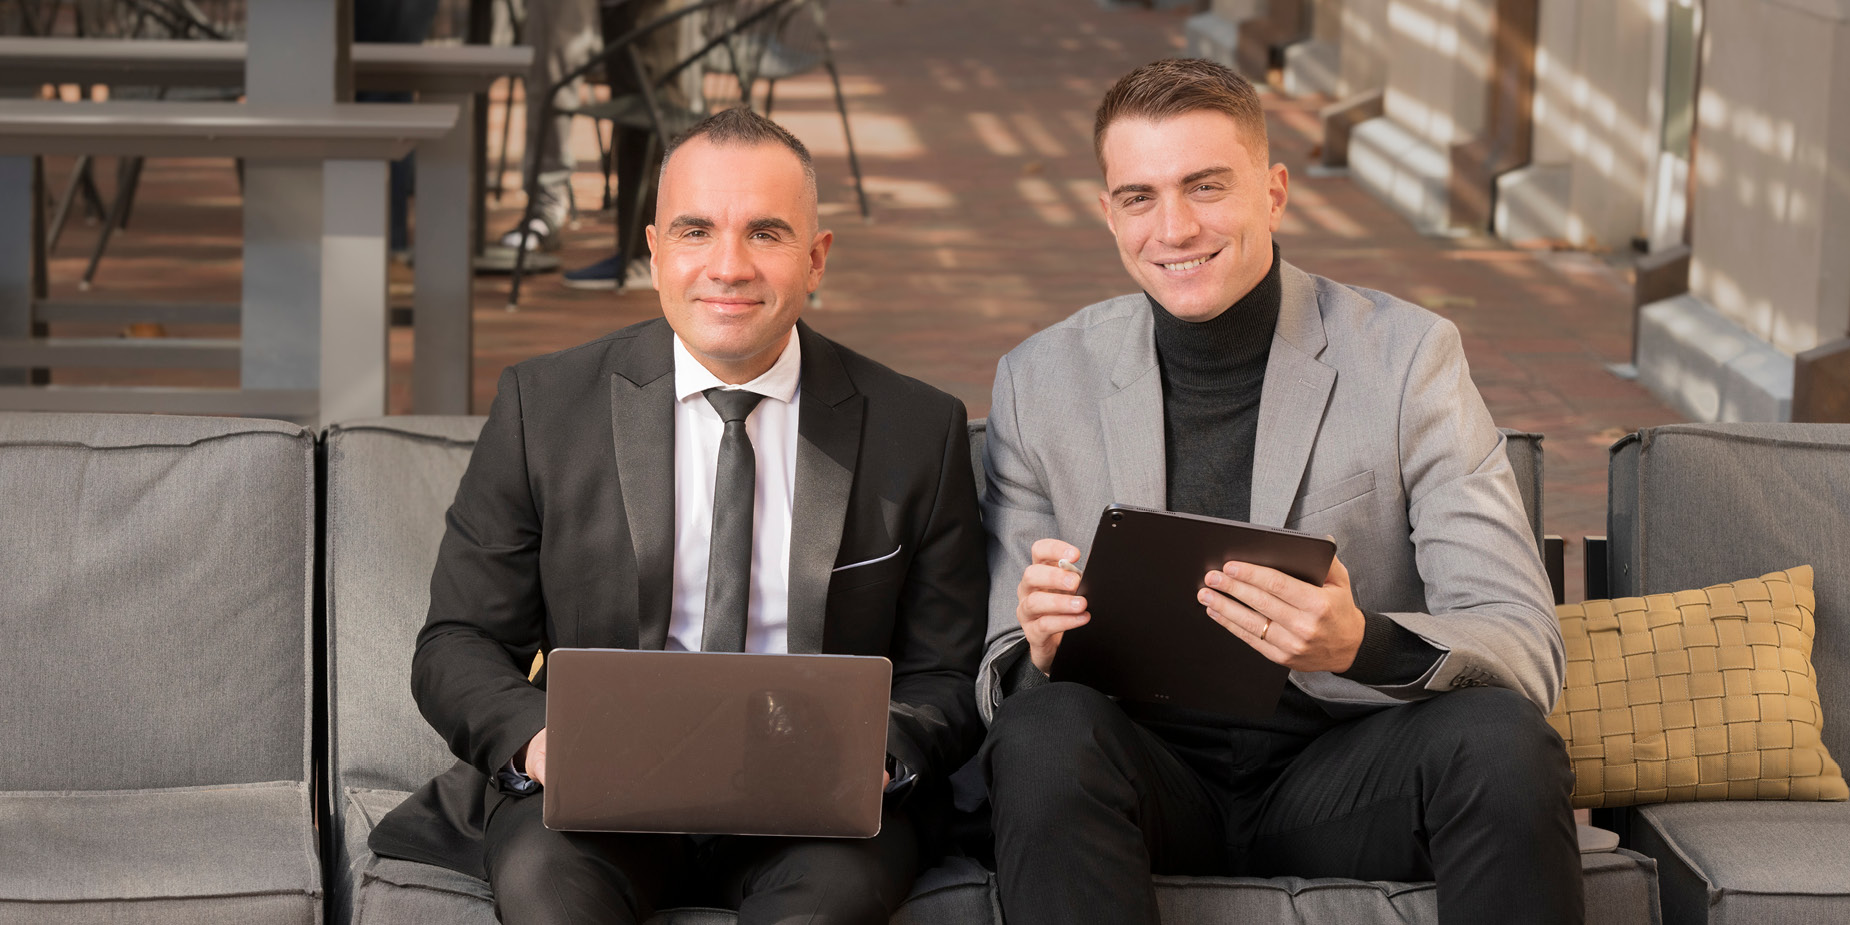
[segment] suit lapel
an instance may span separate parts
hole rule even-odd
[[[1166,507],[1166,484],[1163,393],[1154,340],[1153,320],[1146,305],[1142,316],[1133,318],[1112,372],[1112,390],[1100,400],[1100,418],[1111,491],[1110,502],[1159,509]]]
[[[637,564],[637,648],[660,649],[665,645],[672,602],[674,537],[674,385],[671,329],[663,320],[640,330],[618,353],[610,385],[615,456],[624,509]]]
[[[834,345],[799,322],[797,329],[802,351],[801,390],[795,484],[790,540],[790,568],[788,590],[788,652],[795,654],[813,654],[822,652],[828,587],[841,542],[860,447],[865,400],[848,377]]]
[[[1286,262],[1281,265],[1282,298],[1278,324],[1269,354],[1263,386],[1256,439],[1250,515],[1252,523],[1268,526],[1283,526],[1297,493],[1336,378],[1335,370],[1316,359],[1327,345],[1313,281],[1309,276]]]

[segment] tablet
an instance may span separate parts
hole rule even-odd
[[[1196,596],[1206,574],[1232,559],[1268,567],[1321,586],[1337,549],[1333,541],[1325,537],[1229,520],[1113,504],[1102,512],[1076,594],[1087,598],[1091,621],[1064,634],[1050,673],[1055,681],[1075,681],[1123,699],[1192,708],[1244,719],[1265,718],[1273,713],[1290,670],[1270,661],[1209,616]]]

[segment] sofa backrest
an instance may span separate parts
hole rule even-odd
[[[310,780],[312,593],[316,507],[313,433],[299,426],[275,421],[170,416],[0,413],[0,625],[8,628],[0,665],[0,790],[99,790]]]
[[[329,695],[329,764],[337,807],[348,788],[412,791],[455,761],[443,741],[420,715],[409,689],[409,669],[415,638],[427,616],[430,580],[449,508],[485,418],[457,416],[405,416],[337,423],[327,430],[326,547],[327,680]]]
[[[1614,444],[1610,458],[1608,517],[1610,594],[1619,597],[1698,588],[1807,564],[1814,566],[1817,628],[1813,656],[1824,717],[1823,742],[1840,761],[1850,753],[1850,424],[1688,424],[1645,429]]]
[[[1506,452],[1512,465],[1538,551],[1542,549],[1543,542],[1541,485],[1543,477],[1541,435],[1506,429],[1500,429],[1507,439]],[[982,496],[986,486],[983,456],[986,434],[986,417],[969,421],[969,441],[978,497]]]

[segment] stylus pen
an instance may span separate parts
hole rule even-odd
[[[1076,574],[1082,574],[1082,572],[1074,563],[1067,559],[1061,558],[1057,562],[1058,567],[1066,571]]]

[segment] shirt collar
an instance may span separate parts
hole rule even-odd
[[[676,401],[684,401],[711,388],[744,389],[790,405],[794,401],[800,381],[801,365],[800,338],[793,327],[785,349],[769,370],[745,384],[736,386],[722,382],[692,356],[677,333],[673,339]]]

